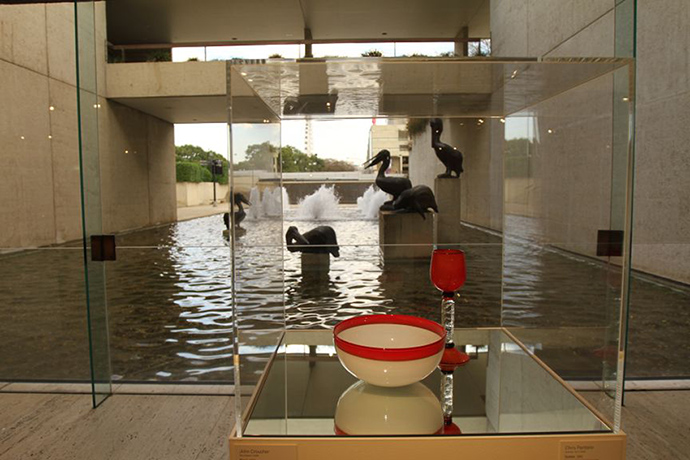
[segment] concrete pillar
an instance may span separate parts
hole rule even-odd
[[[461,179],[457,178],[435,178],[435,196],[439,211],[437,216],[436,233],[436,240],[438,244],[446,244],[459,243],[461,231],[460,225],[461,217]]]
[[[434,240],[435,214],[430,212],[425,213],[426,220],[416,213],[397,213],[389,211],[379,211],[379,242],[385,260],[430,258],[433,248]]]
[[[455,56],[468,56],[468,43],[466,39],[469,37],[469,27],[465,26],[461,28],[456,36],[456,39],[454,43],[454,52]]]
[[[312,276],[315,274],[322,274],[320,273],[328,274],[330,267],[330,253],[301,253],[301,268],[303,276]]]

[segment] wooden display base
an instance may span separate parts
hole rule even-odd
[[[425,213],[426,220],[416,213],[399,213],[388,211],[379,211],[379,243],[385,260],[406,259],[430,259],[434,242],[434,228],[435,214],[430,212]]]
[[[404,460],[456,458],[490,460],[625,460],[626,434],[621,432],[617,434],[576,435],[561,434],[551,435],[474,436],[364,437],[263,437],[259,439],[251,437],[241,438],[230,436],[230,460],[374,460],[389,459]]]
[[[436,238],[437,244],[452,244],[460,242],[461,202],[461,179],[457,178],[435,178],[435,195],[439,211],[437,216],[436,233]]]

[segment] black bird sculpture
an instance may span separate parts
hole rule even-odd
[[[234,194],[234,203],[238,208],[238,210],[234,212],[234,216],[235,226],[238,227],[241,222],[245,219],[246,215],[242,203],[249,205],[252,205],[247,198],[243,194],[238,192]],[[229,213],[224,213],[223,218],[226,228],[229,229],[230,227],[230,218]]]
[[[287,248],[290,252],[319,253],[331,254],[335,257],[339,257],[339,247],[337,241],[336,234],[333,228],[329,226],[320,226],[301,234],[295,225],[288,228],[285,235]]]
[[[393,199],[384,203],[380,208],[383,209],[389,208],[398,196],[404,191],[412,188],[411,182],[408,178],[402,177],[388,177],[384,175],[390,164],[390,152],[385,149],[380,151],[377,155],[367,162],[363,167],[368,168],[380,163],[382,164],[379,168],[375,182],[378,187],[385,192],[393,196]]]
[[[455,172],[457,179],[463,171],[463,154],[457,149],[440,141],[440,137],[443,130],[443,121],[439,118],[435,118],[430,121],[430,125],[432,132],[432,147],[436,155],[446,168],[445,173],[439,174],[437,178],[449,178],[453,177],[452,172]]]
[[[424,185],[418,185],[402,192],[398,198],[393,202],[393,209],[398,212],[416,212],[420,214],[424,220],[426,219],[425,214],[428,209],[431,209],[437,213],[439,212],[435,199],[435,197],[431,189]]]

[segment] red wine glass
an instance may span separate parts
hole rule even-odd
[[[441,369],[451,371],[456,367],[465,363],[470,359],[467,355],[456,350],[453,341],[455,309],[454,295],[466,282],[466,270],[465,255],[463,251],[454,249],[435,249],[432,254],[430,276],[435,287],[442,292],[442,322],[446,331],[446,351],[441,362]]]

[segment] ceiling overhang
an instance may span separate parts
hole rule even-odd
[[[453,41],[459,37],[484,38],[489,36],[489,0],[253,0],[206,0],[202,2],[192,2],[188,0],[108,0],[107,5],[108,41],[116,47],[153,47],[243,44],[360,42],[393,41]],[[305,29],[311,30],[311,39],[305,41]]]

